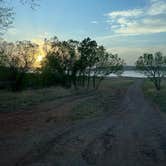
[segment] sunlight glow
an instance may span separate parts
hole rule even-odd
[[[44,56],[42,55],[38,55],[37,60],[39,62],[41,62],[42,61]]]

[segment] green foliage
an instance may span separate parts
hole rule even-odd
[[[45,58],[42,63],[42,69],[43,81],[49,84],[55,85],[60,84],[64,86],[70,87],[71,85],[71,78],[73,75],[74,71],[74,67],[76,59],[76,53],[75,49],[77,44],[77,42],[72,40],[60,42],[57,38],[54,38],[54,40],[50,41],[47,40],[47,44],[49,43],[51,46],[51,48],[49,52],[47,52],[47,54]],[[47,78],[46,80],[46,77],[50,77],[53,78],[49,80],[49,83]]]
[[[66,41],[59,41],[57,37],[55,37],[50,40],[45,39],[44,49],[47,55],[45,59],[42,63],[42,70],[44,81],[48,82],[48,77],[50,82],[47,84],[55,84],[60,83],[63,85],[70,87],[73,85],[76,89],[79,86],[87,86],[89,89],[91,80],[93,77],[93,87],[96,88],[101,84],[96,84],[96,80],[97,80],[100,73],[101,80],[100,78],[100,83],[105,77],[111,73],[117,73],[118,71],[122,71],[123,66],[124,62],[117,55],[113,55],[106,52],[105,48],[102,46],[98,46],[97,42],[88,38],[87,38],[80,42],[72,40]]]
[[[97,75],[100,75],[100,78],[98,83],[96,87],[97,89],[101,83],[102,80],[107,76],[113,73],[118,75],[122,73],[123,71],[124,62],[121,58],[120,59],[116,53],[115,55],[105,52],[104,50],[102,54],[99,54],[99,60],[94,71],[94,78],[96,74]]]
[[[42,63],[42,77],[44,86],[58,85],[60,84],[64,85],[65,75],[65,68],[63,63],[62,58],[59,54],[58,52],[56,53],[49,53],[46,57]]]
[[[154,84],[157,90],[160,90],[161,88],[161,82],[164,77],[166,74],[166,69],[165,71],[166,63],[166,57],[161,54],[163,53],[159,52],[154,53],[156,54],[145,54],[142,56],[140,56],[136,63],[137,69],[144,72],[144,73]]]

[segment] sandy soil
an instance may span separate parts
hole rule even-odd
[[[1,114],[0,117],[0,165],[5,166],[86,166],[90,165],[103,166],[166,166],[166,117],[148,101],[144,97],[141,87],[142,82],[139,80],[130,86],[123,100],[114,112],[100,117],[73,123],[68,122],[65,118],[74,104],[78,102],[95,96],[97,94],[93,93],[80,96],[75,96],[64,99],[57,103],[57,101],[41,105],[28,112],[26,114],[21,112],[12,114]]]

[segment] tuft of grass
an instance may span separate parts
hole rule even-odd
[[[143,88],[144,93],[146,97],[147,97],[153,102],[158,105],[161,111],[166,113],[166,99],[165,101],[166,97],[166,81],[165,79],[162,83],[162,87],[160,91],[157,91],[154,86],[150,81],[146,80],[144,83]]]
[[[101,114],[103,110],[101,103],[97,102],[95,101],[97,100],[92,99],[90,100],[86,100],[77,104],[72,110],[71,115],[71,117],[70,117],[72,121],[74,121],[84,119],[92,118],[97,116]]]

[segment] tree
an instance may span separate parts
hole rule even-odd
[[[147,53],[142,56],[139,57],[136,63],[136,65],[137,69],[143,72],[153,83],[157,90],[160,90],[161,88],[161,84],[162,80],[166,74],[166,57],[161,54],[163,53],[159,52],[154,53],[156,54],[151,54]]]
[[[114,54],[116,55],[106,52],[104,48],[100,47],[99,50],[99,60],[97,64],[96,65],[96,73],[98,76],[98,82],[96,86],[96,89],[99,88],[99,87],[101,83],[104,79],[106,77],[110,75],[111,74],[121,74],[123,72],[123,68],[124,64],[125,64],[123,59],[119,58],[117,54]]]
[[[65,80],[64,76],[65,78],[66,72],[65,74],[66,69],[65,58],[65,51],[63,47],[62,46],[62,42],[56,37],[54,37],[50,39],[45,39],[44,42],[43,49],[46,55],[46,56],[42,62],[42,71],[43,81],[44,85],[48,86],[52,85],[56,85],[59,84],[64,85]]]
[[[36,54],[39,46],[29,41],[18,41],[20,42],[12,43],[2,42],[0,45],[0,50],[1,54],[0,61],[1,66],[8,68],[11,76],[10,79],[10,80],[12,83],[12,89],[16,91],[21,89],[22,82],[26,72],[29,72],[33,67],[33,65],[35,61],[35,54]]]
[[[83,70],[83,83],[85,80],[85,71],[87,71],[87,75],[88,79],[87,87],[89,88],[90,84],[90,82],[92,67],[94,66],[98,59],[97,58],[97,42],[93,40],[89,39],[91,38],[87,38],[83,40],[80,44],[79,49],[78,47],[80,54],[80,61],[81,67]]]
[[[93,86],[94,88],[98,88],[104,78],[112,73],[118,73],[122,72],[124,63],[124,61],[116,55],[115,55],[108,53],[104,47],[105,46],[98,46],[97,42],[90,39],[91,38],[85,38],[81,43],[79,48],[80,54],[80,67],[81,67],[83,72],[88,71],[87,74],[88,78],[87,87],[89,88],[91,77],[93,80]],[[98,80],[98,82],[96,85],[96,80]]]
[[[48,40],[49,39],[45,39],[43,48],[47,56],[46,57],[42,64],[43,68],[43,73],[46,77],[46,73],[47,71],[47,75],[53,75],[54,77],[59,75],[63,76],[63,79],[65,79],[65,86],[71,87],[73,81],[73,84],[75,84],[75,70],[73,70],[74,68],[75,62],[77,58],[76,59],[76,55],[78,44],[80,42],[72,40],[64,41],[59,41],[57,37],[55,37]],[[57,81],[55,82],[62,82],[62,77],[59,77],[60,80],[59,81],[55,79],[53,79]]]
[[[40,0],[19,0],[21,4],[22,2],[23,5],[27,5],[31,7],[29,8],[35,9],[37,9],[35,8],[39,6],[39,5],[38,1]]]
[[[96,77],[97,79],[99,75],[101,75],[100,71],[99,70],[100,66],[104,66],[104,63],[108,61],[106,60],[108,60],[106,54],[107,56],[105,48],[103,47],[105,46],[99,46],[97,49],[96,57],[96,61],[95,65],[93,69],[93,86],[95,89],[96,85]]]
[[[13,21],[13,17],[14,13],[12,8],[6,7],[5,8],[2,4],[4,3],[2,2],[4,1],[0,0],[0,35],[1,35],[12,25]]]
[[[42,70],[43,82],[45,86],[55,85],[59,84],[61,85],[65,85],[65,75],[66,75],[65,71],[65,67],[62,57],[61,57],[59,52],[49,52],[44,59],[42,63]]]
[[[61,47],[63,51],[62,50],[62,55],[66,55],[62,57],[64,57],[64,62],[66,66],[67,81],[68,81],[70,87],[72,84],[73,82],[73,84],[76,89],[76,82],[77,70],[76,66],[75,66],[78,59],[78,50],[79,42],[75,40],[71,40],[73,39],[67,41],[62,42],[62,46]]]
[[[73,84],[76,89],[78,84],[84,87],[86,84],[89,89],[91,80],[93,80],[93,86],[94,88],[98,87],[104,78],[111,73],[116,73],[122,71],[124,62],[117,55],[113,55],[106,52],[105,48],[102,46],[98,46],[97,42],[89,38],[85,38],[82,42],[80,42],[73,40],[63,41],[59,41],[57,37],[55,37],[50,40],[45,39],[44,49],[47,54],[42,64],[42,72],[45,79],[43,80],[53,80],[49,83],[52,84],[52,82],[59,83],[66,86],[71,87]],[[96,80],[99,80],[98,84],[96,84]],[[50,79],[46,79],[47,76]],[[64,81],[65,79],[65,85]]]
[[[0,0],[0,35],[3,35],[6,30],[12,26],[14,18],[14,13],[15,15],[14,8],[12,7],[8,7],[10,6],[6,5],[10,3],[6,3],[10,0]],[[34,8],[35,10],[36,6],[38,6],[37,0],[19,0],[20,2],[20,3],[29,5],[33,10]]]

